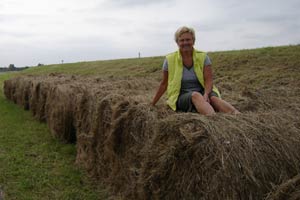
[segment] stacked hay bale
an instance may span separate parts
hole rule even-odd
[[[76,102],[79,95],[84,92],[84,88],[82,88],[81,84],[74,84],[64,83],[51,88],[48,92],[47,101],[45,106],[47,111],[47,115],[48,119],[47,122],[51,132],[54,136],[64,142],[68,143],[72,143],[76,141],[76,131],[75,112]]]
[[[268,116],[265,115],[261,116],[243,115],[237,116],[219,115],[209,118],[197,115],[189,114],[178,114],[161,121],[157,135],[144,151],[146,152],[139,181],[140,186],[139,199],[263,199],[268,192],[272,189],[272,186],[287,180],[299,173],[300,167],[300,137],[299,130],[294,128],[283,131],[284,127],[278,132],[279,125],[277,123],[283,124],[289,121],[284,118],[277,118],[272,115]],[[269,118],[268,123],[261,123],[260,120],[265,120]],[[273,124],[272,120],[278,121]]]
[[[79,95],[76,103],[75,114],[77,133],[77,152],[76,163],[81,166],[85,168],[90,175],[95,176],[94,170],[95,166],[95,159],[96,151],[95,147],[96,145],[93,128],[93,125],[96,109],[94,105],[96,101],[96,97],[90,91],[86,89],[83,93]]]
[[[76,117],[78,131],[77,136],[77,163],[83,165],[93,176],[100,177],[98,176],[105,177],[108,173],[106,172],[107,168],[105,162],[104,165],[98,157],[103,157],[103,144],[109,133],[111,125],[113,122],[113,115],[114,109],[119,103],[119,102],[123,101],[124,97],[120,95],[111,95],[99,94],[94,96],[86,93],[86,97],[82,98],[81,103],[82,104],[78,104],[77,111],[77,119]],[[99,172],[98,168],[103,169]],[[96,167],[100,165],[101,167]]]
[[[157,124],[158,117],[156,112],[150,110],[149,106],[141,104],[137,104],[135,105],[129,105],[126,112],[123,112],[114,122],[107,138],[104,144],[104,150],[103,154],[111,173],[110,174],[107,181],[113,187],[116,192],[122,192],[123,195],[127,196],[137,189],[137,181],[140,173],[144,154],[142,150],[145,144],[149,143],[152,137],[156,135],[155,125]],[[125,183],[132,183],[130,184],[123,184]]]
[[[117,194],[128,199],[261,199],[274,196],[278,199],[295,196],[299,190],[285,189],[290,182],[298,188],[298,181],[293,179],[300,171],[300,137],[299,116],[294,114],[300,109],[295,98],[293,111],[286,109],[291,105],[286,102],[279,110],[267,110],[274,106],[278,107],[277,96],[271,102],[266,98],[260,99],[255,92],[244,92],[242,98],[247,99],[239,106],[245,109],[246,113],[236,116],[221,114],[211,117],[207,117],[191,113],[174,113],[161,104],[155,109],[148,104],[158,83],[150,79],[135,78],[112,79],[79,77],[60,75],[50,75],[39,77],[20,77],[5,81],[4,89],[6,97],[19,104],[29,108],[38,119],[48,123],[51,133],[56,137],[65,142],[76,142],[77,150],[76,163],[86,169],[90,175],[100,180],[107,185]],[[259,104],[259,112],[251,112],[251,105]],[[289,194],[279,198],[283,190]]]
[[[101,79],[97,81],[97,87],[91,86],[89,91],[84,96],[77,104],[77,139],[77,157],[76,162],[88,170],[92,176],[97,177],[110,186],[115,193],[122,193],[122,195],[128,196],[136,186],[138,176],[139,176],[142,159],[142,147],[155,135],[153,127],[160,118],[171,112],[164,107],[159,113],[148,105],[149,97],[145,92],[157,87],[153,81],[132,78],[131,79],[103,81]],[[123,184],[128,182],[132,184]]]
[[[31,92],[29,104],[30,109],[34,116],[40,121],[47,121],[47,116],[45,108],[49,90],[50,90],[51,85],[50,84],[46,82],[42,82],[39,80],[33,80],[31,86]]]
[[[29,94],[31,83],[30,85],[30,80],[27,79],[27,77],[23,77],[21,78],[9,80],[6,80],[4,86],[4,93],[6,97],[15,103],[23,106],[25,110],[26,109],[29,108],[28,102],[30,97],[30,94]]]

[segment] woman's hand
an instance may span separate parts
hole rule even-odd
[[[212,90],[213,86],[213,78],[211,65],[206,65],[204,68],[204,78],[205,84],[205,88],[204,92],[205,91],[204,95],[203,95],[206,102],[210,103],[210,100],[209,95]]]
[[[206,102],[210,103],[209,95],[206,93],[204,93],[203,98],[204,98]]]

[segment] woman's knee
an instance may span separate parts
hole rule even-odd
[[[214,96],[210,96],[209,98],[211,103],[214,104],[218,104],[219,103],[221,99],[218,97]]]
[[[202,95],[198,92],[192,92],[192,95],[191,96],[193,101],[204,101],[204,99]]]
[[[238,112],[232,105],[224,100],[221,99],[217,97],[212,97],[211,99],[211,103],[213,106],[215,110],[226,113],[233,113]]]

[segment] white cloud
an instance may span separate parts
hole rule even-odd
[[[13,62],[16,66],[35,65],[40,62],[47,64],[58,63],[63,59],[67,62],[73,62],[87,60],[112,59],[137,56],[139,51],[145,56],[163,55],[177,48],[173,38],[173,34],[179,26],[186,25],[194,27],[197,35],[196,47],[207,51],[232,49],[251,48],[264,46],[292,44],[300,43],[298,37],[300,30],[299,20],[300,15],[297,10],[300,6],[298,0],[275,1],[267,0],[255,0],[242,2],[238,0],[223,1],[219,0],[188,0],[184,1],[172,0],[139,1],[135,0],[104,0],[100,1],[92,0],[29,0],[25,1],[19,0],[1,0],[0,7],[0,66],[7,66]]]

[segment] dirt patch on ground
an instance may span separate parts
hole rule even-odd
[[[76,142],[77,148],[77,154],[76,163],[86,169],[90,175],[109,186],[115,194],[128,199],[258,199],[269,198],[274,199],[297,198],[299,194],[300,148],[300,126],[299,122],[300,102],[299,98],[300,92],[296,85],[289,91],[284,87],[254,89],[245,87],[238,91],[233,91],[234,87],[227,84],[223,86],[224,97],[244,113],[236,116],[223,114],[207,117],[191,113],[176,113],[167,108],[162,101],[157,107],[153,108],[149,104],[158,86],[158,81],[148,78],[92,78],[54,74],[46,76],[22,76],[5,81],[4,91],[7,98],[31,111],[37,119],[47,122],[52,134],[64,142]],[[237,95],[231,96],[232,92]]]

